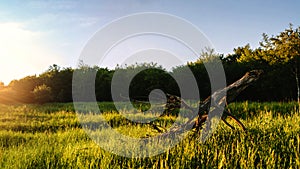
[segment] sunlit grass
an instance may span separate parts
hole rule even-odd
[[[85,133],[71,104],[47,104],[42,106],[36,105],[22,105],[12,106],[0,105],[0,168],[172,168],[291,168],[300,168],[300,118],[299,105],[296,103],[260,103],[242,102],[229,105],[231,112],[237,115],[246,126],[248,132],[244,132],[230,120],[229,121],[236,129],[232,130],[221,122],[216,132],[202,144],[197,137],[190,135],[177,145],[166,152],[162,154],[148,158],[131,158],[121,157],[111,153],[101,148]],[[103,115],[105,120],[116,130],[125,135],[133,137],[144,137],[158,134],[150,125],[128,125],[129,120],[114,111],[110,112],[107,108]],[[156,122],[167,127],[171,125],[177,117],[170,116],[164,116]],[[102,110],[106,106],[112,108],[111,103],[103,103]],[[93,119],[96,123],[98,119]],[[92,117],[87,119],[91,121]]]

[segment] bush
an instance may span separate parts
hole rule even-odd
[[[43,84],[43,85],[36,86],[33,91],[33,94],[36,102],[42,104],[47,102],[51,102],[52,100],[52,92],[51,87],[46,86],[48,85]]]

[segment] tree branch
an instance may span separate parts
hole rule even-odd
[[[172,128],[167,134],[183,131],[185,128],[190,127],[199,131],[204,123],[204,122],[208,120],[209,116],[208,115],[210,111],[211,107],[222,110],[221,106],[226,105],[231,102],[244,90],[250,85],[254,82],[258,80],[260,76],[263,72],[262,70],[253,70],[248,72],[241,78],[235,82],[228,86],[222,89],[215,92],[205,100],[199,104],[198,108],[194,108],[188,105],[185,100],[177,96],[167,94],[168,101],[166,107],[168,109],[174,109],[174,107],[181,108],[185,108],[193,112],[198,111],[198,116],[194,119],[190,119],[185,123],[175,128]],[[231,128],[233,128],[229,123],[224,120],[227,116],[231,118],[245,131],[246,129],[242,122],[237,119],[234,115],[227,111],[224,111],[223,115],[221,118],[224,122],[227,125]]]

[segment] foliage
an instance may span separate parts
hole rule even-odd
[[[271,37],[264,33],[260,48],[252,49],[249,44],[241,47],[234,49],[233,53],[226,56],[217,53],[212,49],[207,49],[201,52],[198,60],[176,67],[169,71],[154,63],[148,63],[131,65],[123,67],[117,67],[113,70],[87,65],[80,61],[78,68],[62,68],[55,64],[49,67],[49,69],[40,75],[28,76],[18,80],[13,80],[7,87],[0,83],[0,103],[12,104],[15,103],[38,103],[33,93],[35,88],[43,84],[51,88],[51,92],[48,92],[48,101],[59,102],[72,102],[72,87],[76,87],[80,90],[96,88],[91,95],[96,95],[97,101],[112,101],[111,90],[112,86],[115,90],[120,90],[120,96],[117,100],[123,100],[125,97],[121,91],[126,85],[124,83],[130,81],[129,88],[129,95],[132,100],[148,100],[150,92],[154,89],[160,89],[164,92],[176,95],[180,95],[178,84],[174,79],[174,77],[183,81],[188,81],[188,79],[195,78],[199,88],[201,100],[206,98],[212,93],[211,89],[210,80],[207,71],[207,65],[213,65],[215,60],[221,60],[225,71],[227,84],[230,84],[241,77],[246,72],[255,69],[260,69],[265,70],[262,78],[251,87],[247,88],[238,99],[240,101],[248,100],[253,101],[287,101],[300,99],[300,75],[299,71],[300,63],[300,27],[294,29],[291,24],[290,27],[277,35]],[[81,77],[81,82],[76,86],[72,86],[73,74],[76,71],[82,72]],[[87,83],[88,75],[95,75],[95,80],[91,83]],[[112,80],[117,73],[120,78],[116,82],[112,84]],[[188,70],[192,72],[195,77],[189,77]],[[89,98],[83,98],[82,101],[90,101]],[[136,77],[132,77],[135,73]]]
[[[43,85],[37,86],[34,88],[33,93],[34,97],[36,101],[36,102],[41,103],[51,102],[52,100],[52,92],[51,88],[44,84]]]
[[[292,69],[292,73],[294,73],[295,80],[297,89],[297,98],[299,103],[300,101],[300,85],[299,78],[300,56],[300,27],[293,29],[292,23],[291,25],[290,23],[290,27],[278,35],[269,39],[267,35],[264,35],[264,40],[261,44],[265,50],[267,50],[268,55],[267,60],[270,64],[278,63],[282,64],[288,64]]]

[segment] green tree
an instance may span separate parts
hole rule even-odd
[[[208,73],[208,71],[211,71],[218,70],[220,65],[221,65],[220,61],[222,61],[224,55],[216,53],[214,49],[210,48],[205,48],[205,49],[201,51],[198,59],[194,62],[190,62],[187,64],[188,68],[193,72],[193,76],[194,76],[197,82],[199,89],[201,99],[204,99],[208,97],[213,92],[211,88],[211,85]],[[181,66],[183,67],[179,67],[174,70],[173,69],[174,74],[179,74],[179,77],[186,78],[187,73],[185,70],[187,67],[185,66]],[[220,86],[214,86],[218,89],[223,88],[220,83]],[[222,74],[220,74],[215,74],[215,76],[218,76]],[[206,70],[209,69],[211,70]]]
[[[143,100],[147,100],[149,95],[152,90],[156,89],[160,89],[167,93],[172,93],[170,89],[172,85],[171,85],[173,78],[169,74],[163,67],[158,65],[155,63],[139,63],[123,67],[118,67],[115,69],[114,76],[115,78],[111,85],[115,92],[116,93],[120,93],[120,97],[116,99],[122,100],[126,97],[130,97],[132,99]],[[126,95],[127,90],[126,86],[129,86],[129,96]]]
[[[265,34],[263,35],[264,39],[263,42],[260,43],[265,52],[264,59],[270,63],[271,64],[288,64],[291,68],[291,70],[294,75],[295,80],[297,89],[297,99],[299,103],[300,101],[300,94],[299,79],[300,47],[300,27],[294,29],[292,24],[290,24],[290,27],[284,31],[280,33],[274,37],[269,37]]]
[[[263,60],[260,49],[254,49],[256,50],[251,49],[250,45],[248,44],[243,47],[239,47],[235,49],[234,50],[235,54],[238,56],[237,61],[238,62],[254,62],[261,61]]]
[[[95,89],[96,97],[97,101],[111,101],[111,82],[113,74],[113,71],[111,71],[106,68],[98,68],[97,71],[95,82]]]
[[[33,94],[35,99],[37,103],[42,103],[40,104],[46,103],[52,101],[52,93],[51,88],[44,84],[42,85],[36,86],[33,91]]]
[[[72,81],[73,71],[75,71],[71,68],[61,68],[58,66],[54,64],[55,65],[50,66],[48,70],[40,75],[38,81],[39,79],[39,82],[37,86],[40,85],[44,84],[50,87],[52,91],[52,97],[53,101],[60,102],[68,102],[72,101]]]
[[[9,83],[8,88],[12,88],[11,89],[16,92],[13,93],[15,94],[14,98],[16,98],[18,102],[28,103],[32,103],[34,99],[32,92],[37,85],[37,78],[34,74],[34,76],[27,76],[19,80],[14,80]]]

